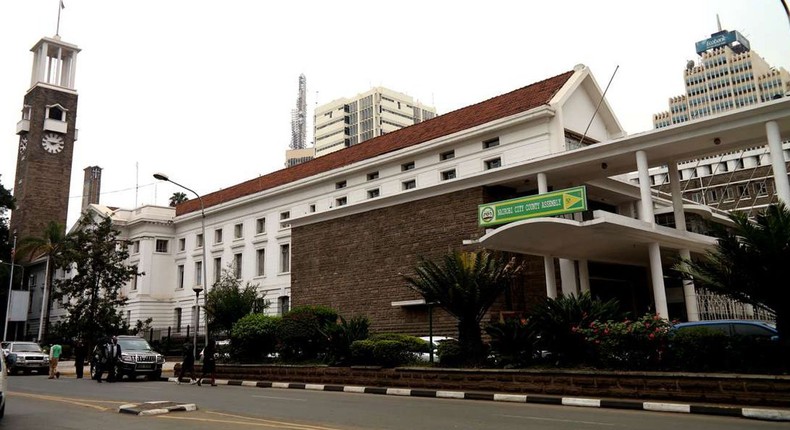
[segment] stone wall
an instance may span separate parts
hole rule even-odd
[[[217,365],[217,378],[234,380],[325,384],[460,391],[472,391],[523,394],[536,394],[604,398],[693,402],[747,406],[767,406],[790,407],[790,376],[722,374],[704,374],[657,372],[629,372],[538,370],[516,370],[411,368],[343,367],[267,365]],[[177,364],[175,374],[179,373]]]

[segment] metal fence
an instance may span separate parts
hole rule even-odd
[[[697,300],[700,317],[700,320],[727,319],[748,319],[775,322],[776,318],[775,314],[769,311],[736,301],[728,297],[710,292],[703,289],[697,289]]]

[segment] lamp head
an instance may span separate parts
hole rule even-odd
[[[193,286],[192,288],[194,292],[199,294],[199,293],[203,291],[203,287],[199,285],[195,285],[197,286]]]
[[[154,173],[153,176],[156,179],[165,181],[169,181],[169,177],[165,174],[160,172],[156,173]]]

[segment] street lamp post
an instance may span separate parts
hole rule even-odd
[[[197,336],[199,321],[199,306],[198,298],[201,291],[203,290],[202,285],[208,282],[207,273],[207,240],[205,224],[205,207],[202,198],[198,193],[191,189],[170,179],[165,173],[156,173],[153,175],[154,179],[170,182],[192,193],[198,198],[201,208],[201,224],[203,241],[202,246],[202,278],[201,286],[196,286],[192,288],[196,295],[196,300],[195,304],[196,308],[196,321],[193,346],[193,356],[197,361]],[[205,316],[205,326],[204,339],[206,346],[208,343],[208,315],[206,311]],[[206,305],[206,299],[208,290],[206,287],[206,294],[204,294],[204,308]]]
[[[3,337],[3,341],[7,341],[7,331],[9,319],[10,315],[9,316],[11,302],[12,288],[13,285],[14,267],[18,265],[14,263],[15,259],[15,255],[17,239],[16,230],[14,233],[11,260],[10,267],[11,265],[10,274],[8,292],[7,304],[4,324]],[[24,270],[24,266],[20,266],[23,270]]]

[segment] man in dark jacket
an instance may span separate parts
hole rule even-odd
[[[121,348],[117,341],[117,337],[113,336],[107,345],[107,364],[108,378],[108,382],[114,382],[122,376],[117,373],[117,366],[120,360],[121,354]]]

